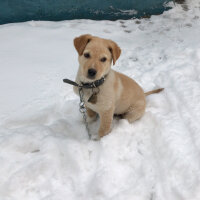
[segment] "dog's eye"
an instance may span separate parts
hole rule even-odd
[[[101,62],[105,62],[107,59],[108,58],[104,57],[100,59]]]
[[[84,57],[86,58],[90,58],[90,54],[88,53],[84,53]]]

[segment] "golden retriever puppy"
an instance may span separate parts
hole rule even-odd
[[[115,71],[111,69],[112,63],[115,64],[121,53],[120,47],[114,42],[112,40],[104,39],[87,34],[81,36],[74,39],[74,45],[78,53],[78,59],[80,66],[77,74],[76,81],[79,84],[89,84],[94,82],[100,80],[101,85],[98,85],[98,88],[92,89],[83,89],[84,94],[83,98],[86,106],[88,118],[88,122],[95,120],[98,113],[100,120],[100,127],[98,133],[99,137],[103,137],[111,131],[111,126],[114,114],[119,115],[126,119],[131,123],[140,118],[141,118],[145,111],[145,104],[146,106],[145,96],[150,94],[159,92],[164,89],[159,89],[145,93],[141,87],[133,80],[125,75]],[[77,86],[73,88],[76,94],[79,94]],[[97,93],[94,96],[94,91]]]

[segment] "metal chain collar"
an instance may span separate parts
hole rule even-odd
[[[97,95],[100,91],[99,86],[103,84],[107,75],[104,75],[102,78],[91,83],[83,83],[79,84],[75,82],[70,80],[71,79],[63,79],[63,82],[70,84],[76,87],[78,87],[79,94],[80,98],[79,109],[80,113],[82,113],[84,122],[88,133],[89,139],[91,139],[91,135],[89,130],[89,126],[87,120],[87,116],[85,104],[84,97],[84,93],[83,88],[88,89],[92,89],[92,94],[88,100],[88,102],[95,104],[97,100]]]
[[[91,136],[88,123],[87,120],[87,115],[86,111],[85,102],[83,97],[84,95],[83,88],[79,87],[79,94],[80,98],[79,109],[80,113],[83,115],[83,119],[88,133],[89,139],[91,139]]]
[[[82,87],[79,87],[79,94],[80,98],[79,109],[80,113],[83,115],[83,119],[86,127],[87,132],[88,132],[89,139],[91,139],[91,134],[89,128],[89,126],[87,120],[87,115],[85,103],[84,98],[84,92]],[[99,87],[95,87],[97,88],[92,88],[92,94],[91,98],[93,95],[97,95],[100,91]]]

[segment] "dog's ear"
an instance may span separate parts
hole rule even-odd
[[[114,42],[111,40],[109,40],[109,47],[108,47],[112,55],[113,62],[113,66],[119,57],[120,57],[121,51],[120,47]]]
[[[80,36],[75,38],[74,41],[74,45],[77,51],[80,56],[82,55],[84,50],[86,46],[90,41],[92,37],[91,35],[87,34],[83,35]]]

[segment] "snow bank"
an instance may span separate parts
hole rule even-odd
[[[65,199],[74,200],[177,200],[200,200],[200,194],[200,89],[200,45],[199,41],[200,29],[200,0],[192,0],[184,7],[177,5],[171,10],[160,16],[153,16],[149,19],[121,21],[102,21],[78,20],[59,22],[30,22],[4,25],[0,26],[0,128],[0,200],[61,200]],[[89,140],[78,108],[79,98],[73,94],[72,87],[61,82],[63,78],[75,79],[75,75],[78,68],[77,54],[73,46],[73,38],[83,33],[89,33],[114,40],[118,43],[122,50],[122,54],[114,69],[128,75],[134,79],[147,91],[159,87],[165,87],[165,92],[147,97],[147,108],[144,117],[131,125],[125,120],[114,120],[112,132],[100,141]],[[92,132],[96,134],[99,121],[91,125]]]

